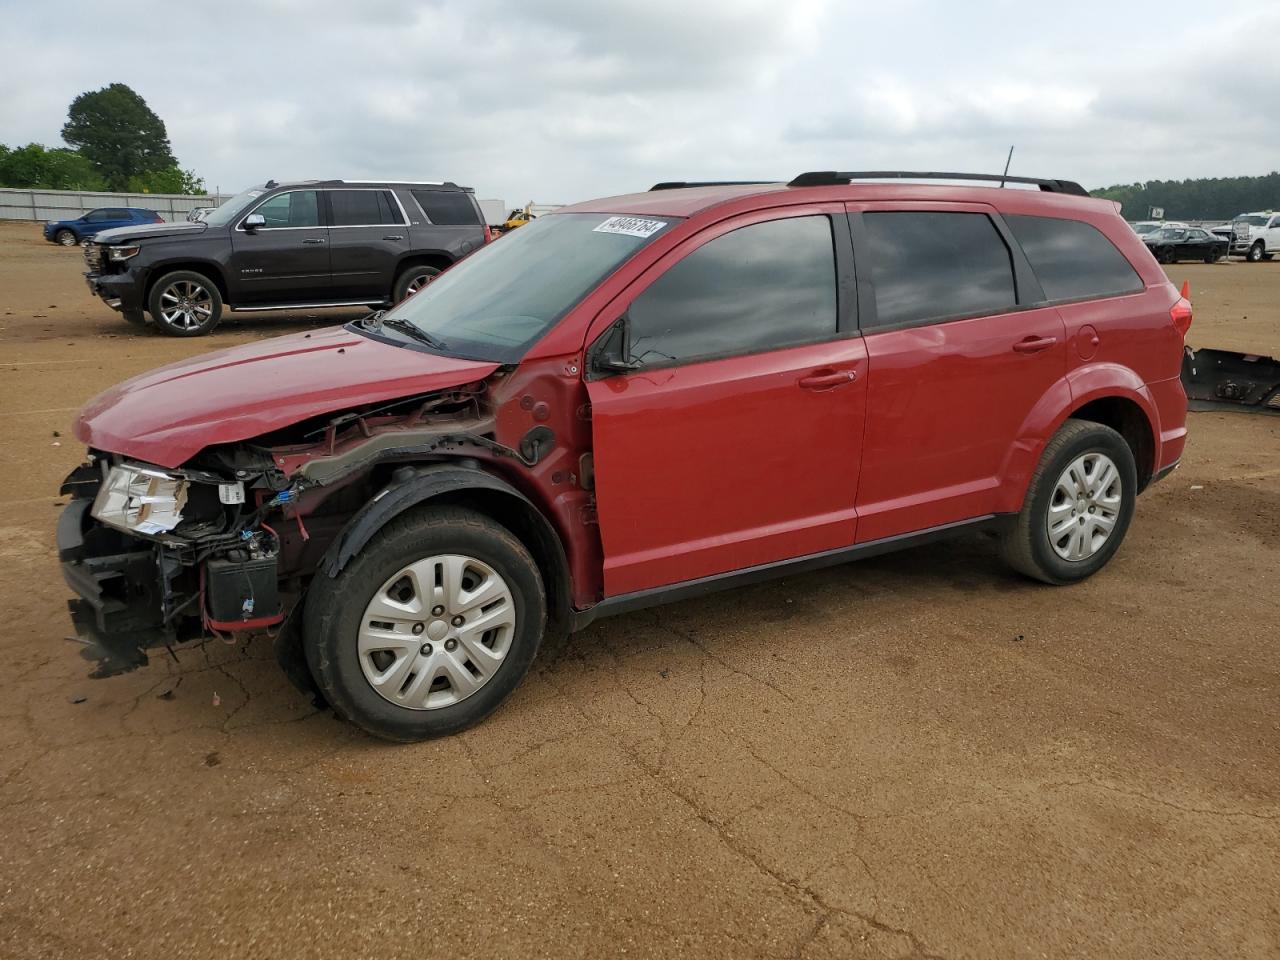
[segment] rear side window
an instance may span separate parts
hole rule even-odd
[[[1136,292],[1145,288],[1142,280],[1127,260],[1105,235],[1091,225],[1080,221],[1034,216],[1006,216],[1007,224],[1026,256],[1043,289],[1046,298],[1051,301],[1085,299]]]
[[[363,226],[401,224],[403,220],[387,190],[333,190],[327,192],[331,206],[332,226]]]
[[[430,222],[437,225],[480,225],[481,221],[470,195],[462,191],[413,190],[412,193]]]
[[[672,266],[635,300],[628,311],[632,360],[655,366],[694,359],[753,352],[834,337],[837,329],[836,267],[831,222],[825,215],[776,220],[739,228],[706,243]]]
[[[902,326],[959,317],[986,315],[1007,311],[1017,305],[1011,254],[988,215],[975,213],[927,212],[864,212],[863,219],[869,239],[871,267],[877,310],[876,326]]]

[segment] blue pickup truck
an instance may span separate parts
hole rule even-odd
[[[110,229],[149,223],[161,223],[165,221],[154,211],[141,208],[101,208],[91,211],[76,219],[47,222],[44,226],[44,236],[46,240],[66,246],[72,246],[91,238],[98,233]]]

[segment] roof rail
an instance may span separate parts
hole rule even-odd
[[[796,187],[810,186],[841,185],[854,180],[902,179],[923,180],[967,180],[1006,183],[1005,182],[1035,185],[1042,191],[1083,196],[1089,196],[1088,192],[1079,184],[1073,181],[1065,180],[1033,178],[1005,175],[945,172],[880,171],[840,172],[832,171],[803,172],[787,184]]]
[[[716,186],[745,185],[761,185],[778,183],[778,180],[726,180],[724,181],[700,181],[696,182],[674,181],[657,183],[650,188],[649,192],[664,190]]]

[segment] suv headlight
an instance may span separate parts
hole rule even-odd
[[[105,524],[127,531],[152,535],[170,531],[182,521],[181,512],[186,503],[189,480],[172,476],[156,468],[126,463],[111,468],[96,498],[90,514]]]
[[[135,256],[139,253],[140,247],[136,245],[131,246],[114,246],[108,248],[108,255],[110,260],[116,262],[124,261]]]

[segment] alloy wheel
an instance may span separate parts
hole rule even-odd
[[[187,280],[177,280],[163,290],[160,297],[161,315],[164,322],[173,328],[185,330],[194,330],[206,324],[212,316],[213,308],[212,296],[205,286],[195,281]]]
[[[410,280],[405,289],[406,297],[414,295],[430,283],[435,278],[436,274],[423,273],[415,276]]]
[[[415,710],[430,710],[451,706],[479,691],[497,674],[512,644],[516,626],[515,601],[510,587],[494,568],[473,557],[448,553],[418,560],[395,573],[375,593],[363,613],[357,643],[358,658],[365,679],[378,694],[393,704]]]
[[[1123,500],[1123,488],[1121,474],[1115,463],[1104,453],[1090,452],[1075,458],[1060,475],[1054,488],[1046,515],[1046,530],[1050,544],[1058,556],[1067,561],[1083,561],[1093,556],[1106,543],[1117,523]]]

